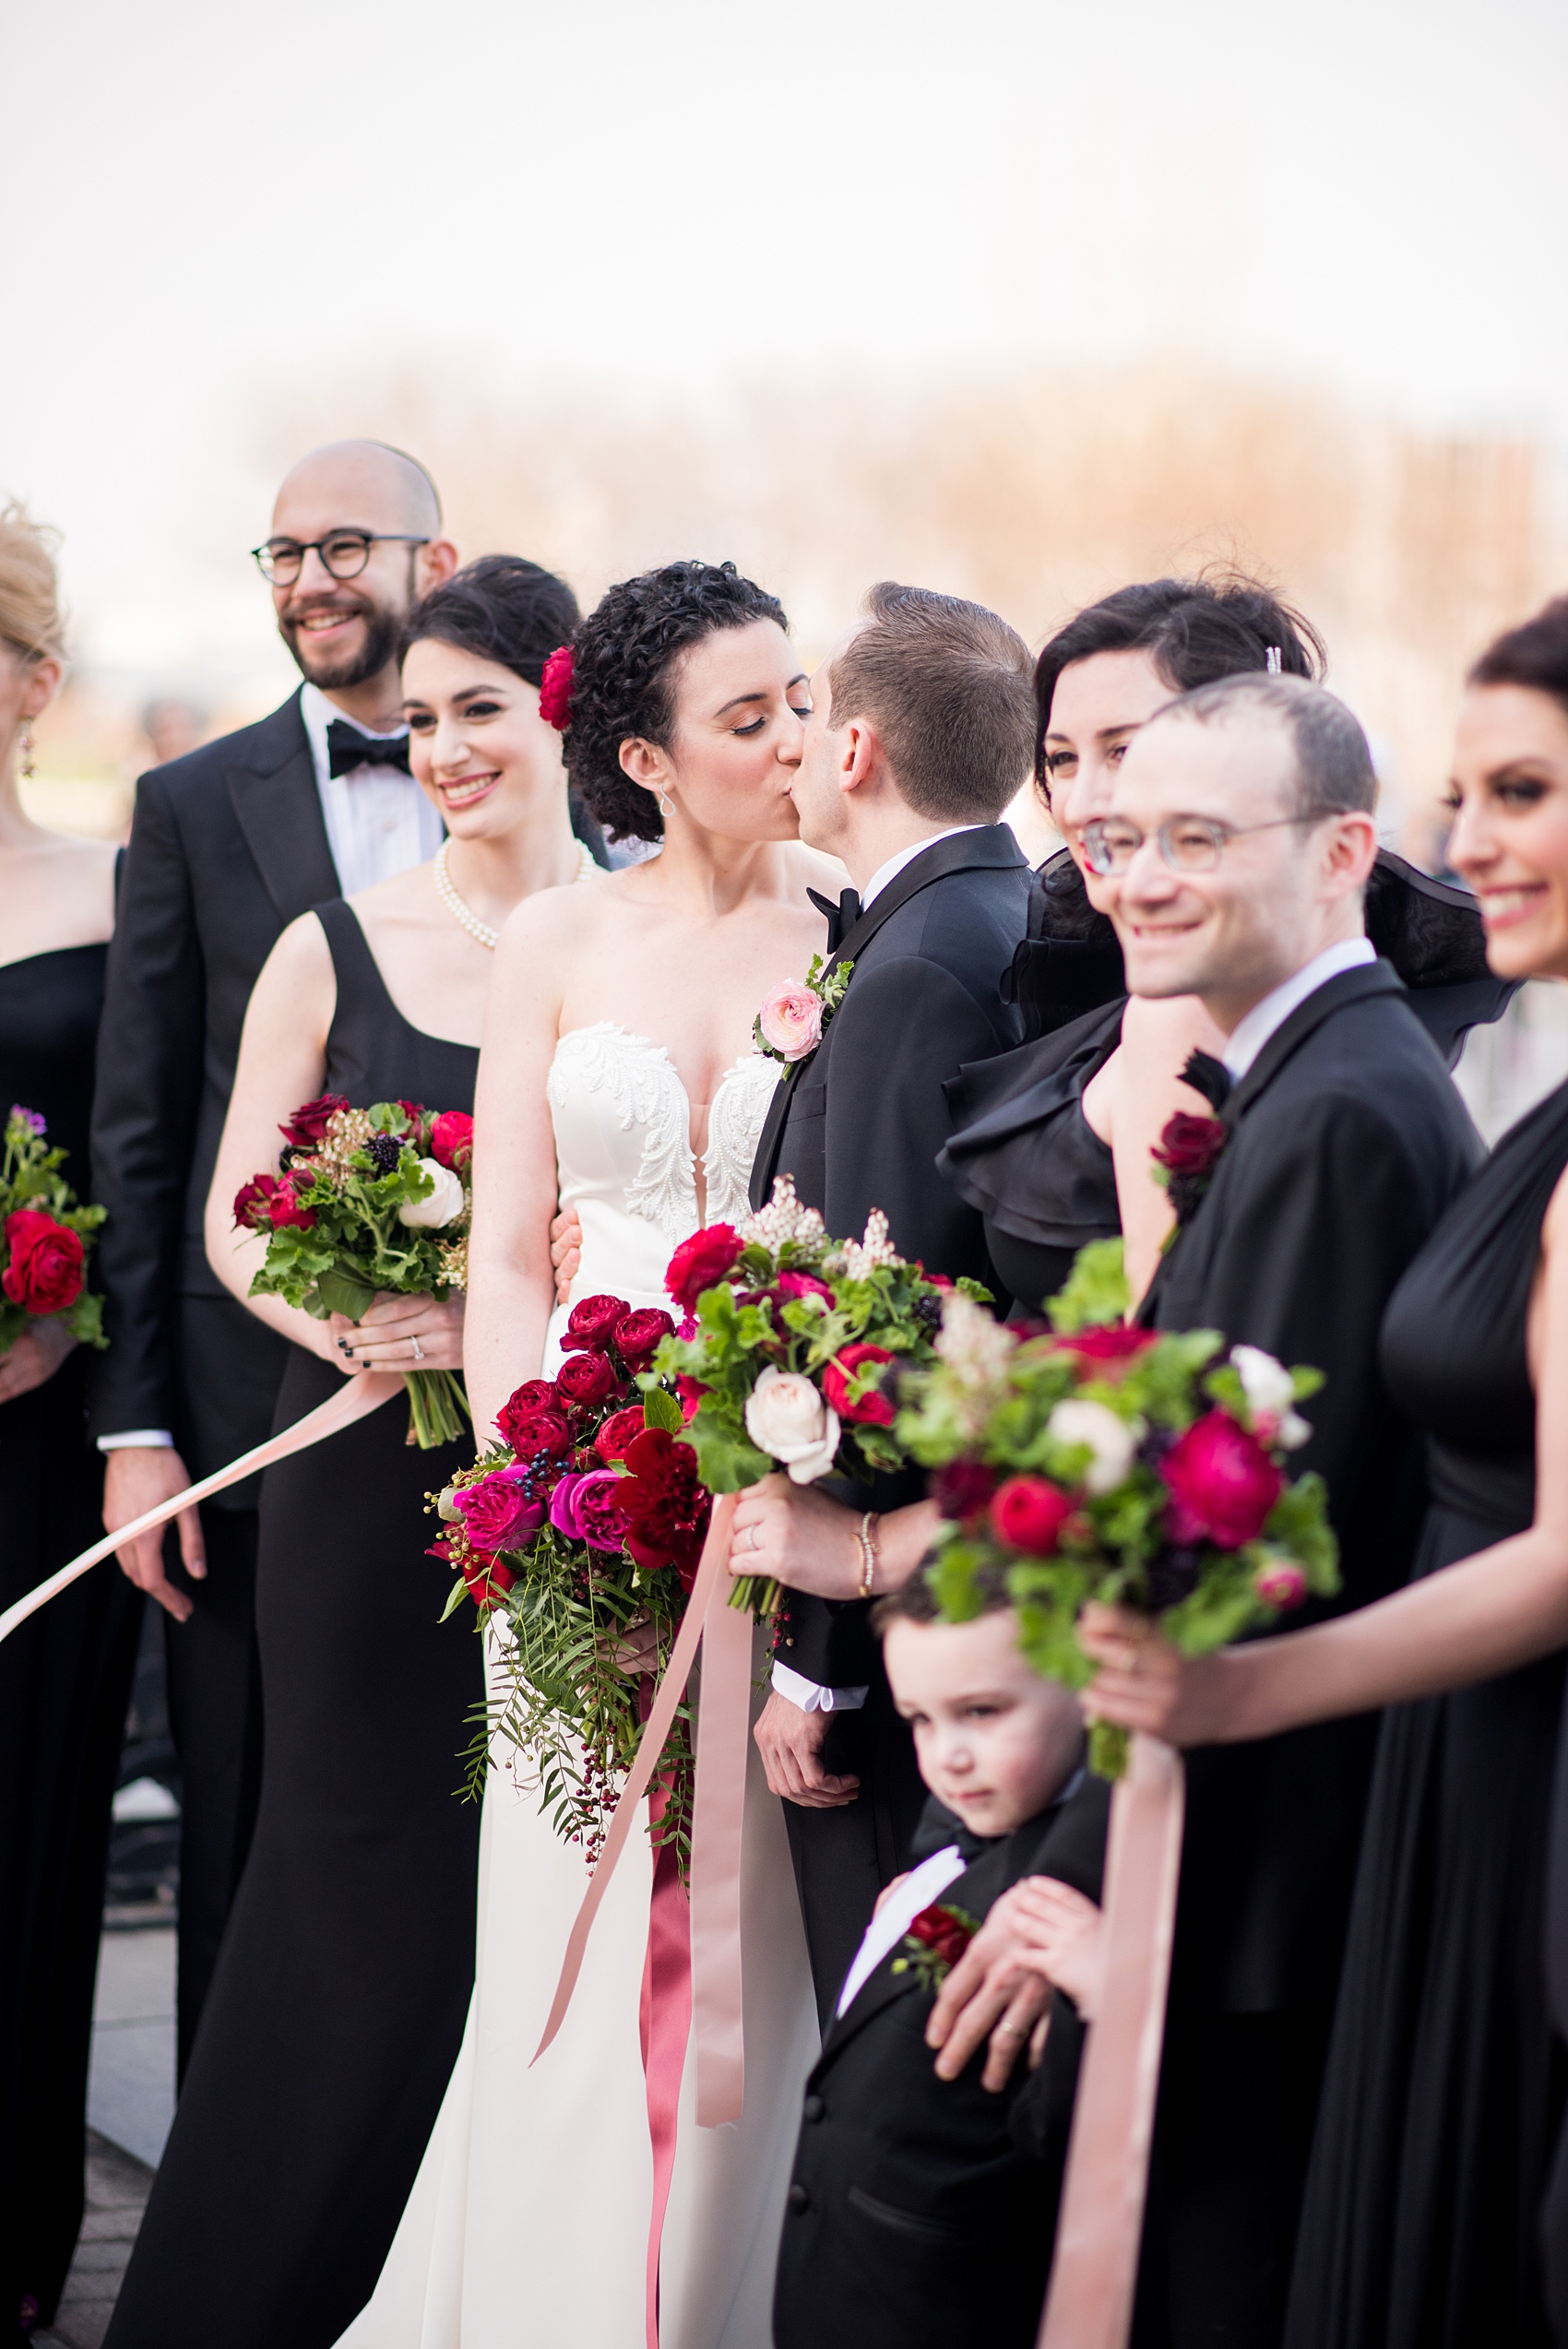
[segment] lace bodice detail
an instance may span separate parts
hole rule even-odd
[[[600,1292],[665,1303],[663,1276],[670,1254],[700,1223],[688,1096],[665,1048],[607,1020],[561,1037],[546,1085],[556,1145],[561,1204],[576,1208],[583,1231],[582,1265],[573,1286],[573,1299]],[[762,1128],[779,1073],[777,1063],[759,1054],[747,1054],[728,1071],[713,1095],[703,1165],[707,1222],[739,1222],[748,1211],[748,1185]]]

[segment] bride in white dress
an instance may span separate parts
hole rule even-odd
[[[804,890],[838,891],[839,868],[799,846],[790,790],[808,707],[804,677],[775,601],[725,567],[682,563],[612,589],[577,635],[565,753],[572,779],[610,828],[664,841],[649,862],[528,900],[502,933],[480,1075],[466,1358],[477,1434],[523,1379],[555,1369],[567,1307],[555,1307],[548,1233],[558,1198],[582,1227],[572,1299],[612,1292],[636,1307],[669,1304],[662,1277],[671,1250],[701,1223],[738,1220],[778,1066],[753,1050],[752,1021],[770,984],[803,973],[824,933]],[[552,2048],[530,2069],[588,1872],[502,1762],[488,1780],[481,1842],[477,1986],[467,2035],[433,2138],[376,2292],[339,2349],[634,2349],[644,2339],[645,2269],[652,2176],[638,2034],[652,1868],[646,1833],[634,1836],[597,1919],[570,2013]],[[745,1798],[742,1912],[745,2109],[739,2122],[699,2130],[689,2054],[660,2268],[661,2349],[766,2349],[773,2269],[805,2077],[818,2045],[814,1996],[783,1820],[752,1746]]]

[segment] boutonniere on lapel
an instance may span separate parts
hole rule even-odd
[[[827,957],[820,953],[813,958],[804,981],[784,980],[768,991],[754,1025],[754,1039],[758,1051],[791,1068],[810,1056],[821,1043],[824,1032],[844,997],[854,967],[846,961],[825,972]]]
[[[1154,1180],[1168,1191],[1179,1229],[1192,1218],[1208,1188],[1220,1157],[1230,1138],[1230,1128],[1222,1118],[1177,1111],[1168,1120],[1152,1152]],[[1194,1051],[1182,1069],[1182,1079],[1219,1109],[1230,1090],[1229,1073],[1208,1054]]]
[[[909,1972],[915,1975],[922,1990],[933,1992],[939,1988],[955,1964],[963,1957],[972,1938],[980,1930],[980,1921],[955,1905],[937,1904],[927,1906],[913,1920],[903,1944],[905,1954],[895,1961],[891,1970],[895,1975]]]

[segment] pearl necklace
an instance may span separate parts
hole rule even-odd
[[[458,893],[450,877],[447,860],[452,839],[445,837],[434,861],[435,887],[442,903],[462,928],[482,947],[493,951],[498,944],[499,931],[479,919]],[[587,847],[578,842],[578,869],[573,878],[576,884],[596,877],[600,869]]]

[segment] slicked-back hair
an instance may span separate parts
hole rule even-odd
[[[1319,685],[1295,677],[1253,673],[1229,677],[1179,696],[1155,713],[1150,724],[1176,720],[1214,727],[1250,719],[1274,722],[1285,732],[1294,756],[1295,783],[1288,813],[1314,822],[1339,813],[1374,812],[1379,786],[1363,728],[1344,703]]]
[[[1262,583],[1238,572],[1188,578],[1169,577],[1127,586],[1085,608],[1047,641],[1039,657],[1034,676],[1037,719],[1035,775],[1043,789],[1046,783],[1045,745],[1056,682],[1066,667],[1106,652],[1146,651],[1172,694],[1183,694],[1233,673],[1267,671],[1270,651],[1278,653],[1278,672],[1320,682],[1327,667],[1324,644],[1309,622]]]
[[[1467,682],[1473,687],[1514,685],[1547,694],[1568,713],[1568,597],[1551,600],[1531,619],[1499,636],[1471,669]]]
[[[865,597],[866,622],[832,665],[829,723],[836,731],[857,718],[873,726],[886,753],[899,795],[917,814],[956,825],[995,822],[1028,777],[1032,749],[1033,712],[1030,656],[1021,637],[1000,617],[977,603],[891,582],[881,582]]]
[[[399,663],[415,642],[434,638],[508,669],[538,688],[549,656],[571,636],[580,614],[573,590],[557,575],[525,558],[496,553],[477,559],[429,591],[410,614],[398,644]]]

